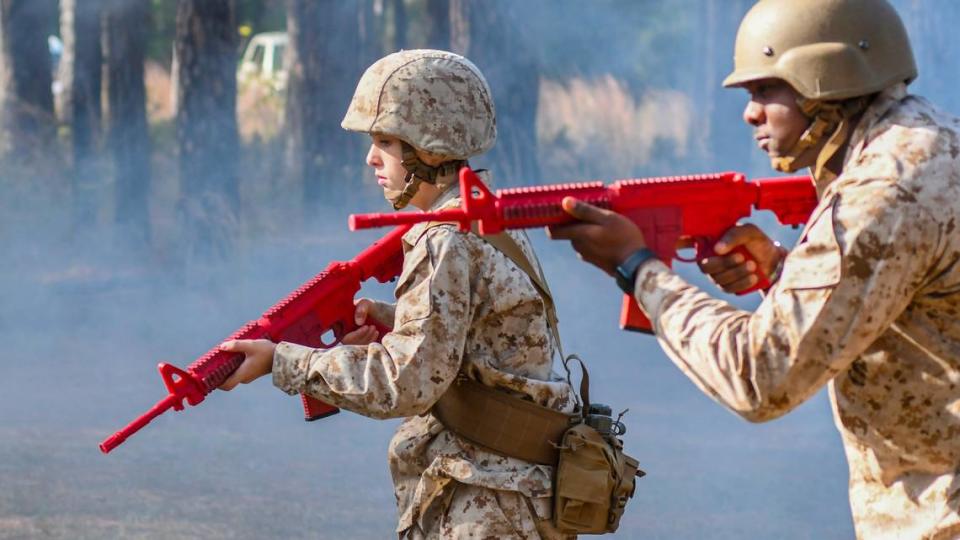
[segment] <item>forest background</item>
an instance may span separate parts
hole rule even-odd
[[[493,171],[497,187],[732,170],[754,177],[772,175],[740,117],[746,94],[719,86],[731,66],[735,29],[752,1],[731,0],[0,0],[0,297],[0,336],[7,349],[0,386],[0,538],[382,538],[390,535],[396,518],[384,452],[396,421],[378,422],[347,413],[316,423],[302,423],[297,404],[263,382],[226,394],[214,393],[200,407],[165,415],[106,457],[96,444],[165,395],[153,367],[160,359],[183,366],[334,260],[350,258],[385,231],[347,232],[347,214],[388,210],[363,159],[368,139],[338,126],[363,68],[399,48],[442,47],[468,56],[486,74],[494,94],[500,135],[494,150],[471,163]],[[770,424],[751,426],[712,403],[674,369],[651,338],[617,330],[618,291],[607,277],[579,262],[569,249],[530,231],[557,296],[565,347],[590,360],[592,395],[627,413],[627,445],[646,471],[617,538],[852,538],[846,495],[846,466],[824,392],[789,416]],[[911,88],[953,113],[960,111],[960,95],[951,87],[958,71],[960,4],[947,0],[894,0],[912,38],[921,76]],[[276,30],[288,35],[283,84],[237,75],[240,55],[251,37]],[[756,220],[785,243],[796,235],[762,214]],[[684,276],[716,293],[690,265],[678,265]],[[752,297],[728,299],[746,309],[758,302]],[[389,285],[363,293],[389,299]]]

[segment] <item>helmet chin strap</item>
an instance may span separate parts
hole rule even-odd
[[[390,197],[391,193],[385,193],[392,204],[395,210],[400,210],[406,207],[411,199],[417,192],[422,181],[423,180],[408,171],[404,180],[404,188],[394,197]]]
[[[416,194],[422,182],[435,185],[438,177],[446,176],[456,172],[466,164],[466,160],[452,160],[444,162],[436,166],[426,165],[418,156],[414,147],[405,142],[401,141],[402,149],[402,164],[407,173],[404,179],[404,188],[395,198],[391,198],[389,192],[387,195],[395,210],[399,210],[405,208]]]
[[[814,166],[813,175],[819,182],[832,180],[836,177],[835,173],[826,168],[826,164],[835,156],[845,143],[851,127],[851,119],[864,110],[871,100],[866,95],[858,98],[837,102],[827,102],[799,97],[797,102],[803,114],[812,120],[808,127],[793,146],[784,155],[770,159],[772,167],[781,172],[791,173],[808,166]],[[822,149],[815,148],[823,142]],[[829,137],[824,143],[824,137]],[[810,155],[813,150],[816,154]]]

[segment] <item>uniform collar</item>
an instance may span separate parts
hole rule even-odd
[[[907,88],[905,83],[899,83],[886,89],[880,93],[865,111],[852,136],[848,147],[848,151],[844,165],[850,161],[852,155],[861,153],[863,149],[869,142],[869,134],[873,127],[898,103],[907,97]]]
[[[853,132],[847,145],[843,168],[846,170],[848,164],[860,154],[868,143],[871,131],[886,114],[893,107],[907,96],[907,88],[905,83],[898,83],[887,88],[879,93],[866,109]],[[824,194],[833,180],[820,179],[814,178],[818,194]]]
[[[432,212],[459,207],[461,203],[460,190],[459,184],[454,182],[432,204],[427,211]],[[411,248],[433,222],[416,223],[403,237],[405,250]],[[474,171],[488,186],[491,178],[489,171],[484,170]]]

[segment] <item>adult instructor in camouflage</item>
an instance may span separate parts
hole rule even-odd
[[[798,406],[826,384],[849,463],[849,498],[858,539],[960,539],[960,323],[960,234],[960,122],[906,91],[917,72],[905,28],[896,12],[886,0],[760,0],[743,19],[735,42],[735,68],[723,86],[745,88],[751,96],[742,116],[754,129],[756,142],[780,172],[810,167],[820,199],[797,244],[788,254],[749,224],[731,230],[717,245],[718,256],[700,261],[701,268],[727,291],[743,290],[756,282],[756,265],[729,254],[733,246],[746,245],[767,275],[778,277],[754,313],[740,310],[695,288],[645,252],[643,235],[628,219],[576,201],[564,201],[568,211],[585,222],[551,230],[551,237],[570,240],[583,259],[618,277],[653,322],[657,339],[671,360],[703,391],[747,420],[758,422],[774,419]]]
[[[272,373],[274,385],[290,394],[303,392],[337,406],[373,418],[406,417],[389,445],[388,460],[396,494],[399,522],[396,530],[401,538],[568,538],[552,525],[553,467],[499,454],[469,442],[439,421],[434,407],[452,385],[465,378],[495,390],[566,414],[576,406],[570,385],[551,372],[556,343],[548,321],[548,307],[530,278],[505,254],[475,234],[460,232],[456,224],[422,224],[414,226],[403,236],[404,262],[396,287],[396,304],[359,300],[356,321],[362,326],[369,316],[392,328],[378,343],[376,327],[367,324],[344,338],[343,345],[326,350],[264,340],[225,342],[224,349],[246,353],[245,361],[224,385],[224,390]],[[457,172],[467,159],[491,149],[497,133],[490,87],[477,67],[461,55],[435,50],[410,50],[391,54],[373,64],[362,76],[342,124],[345,129],[369,134],[372,142],[366,158],[388,202],[397,210],[409,205],[424,211],[460,206]],[[540,266],[524,234],[511,233],[511,239],[535,269]]]

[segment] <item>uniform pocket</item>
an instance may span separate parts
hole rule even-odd
[[[395,290],[397,300],[394,323],[396,329],[406,323],[428,318],[433,311],[433,303],[431,287],[433,268],[430,251],[426,243],[428,239],[421,237],[418,242],[424,244],[416,246],[405,255],[404,265]]]

